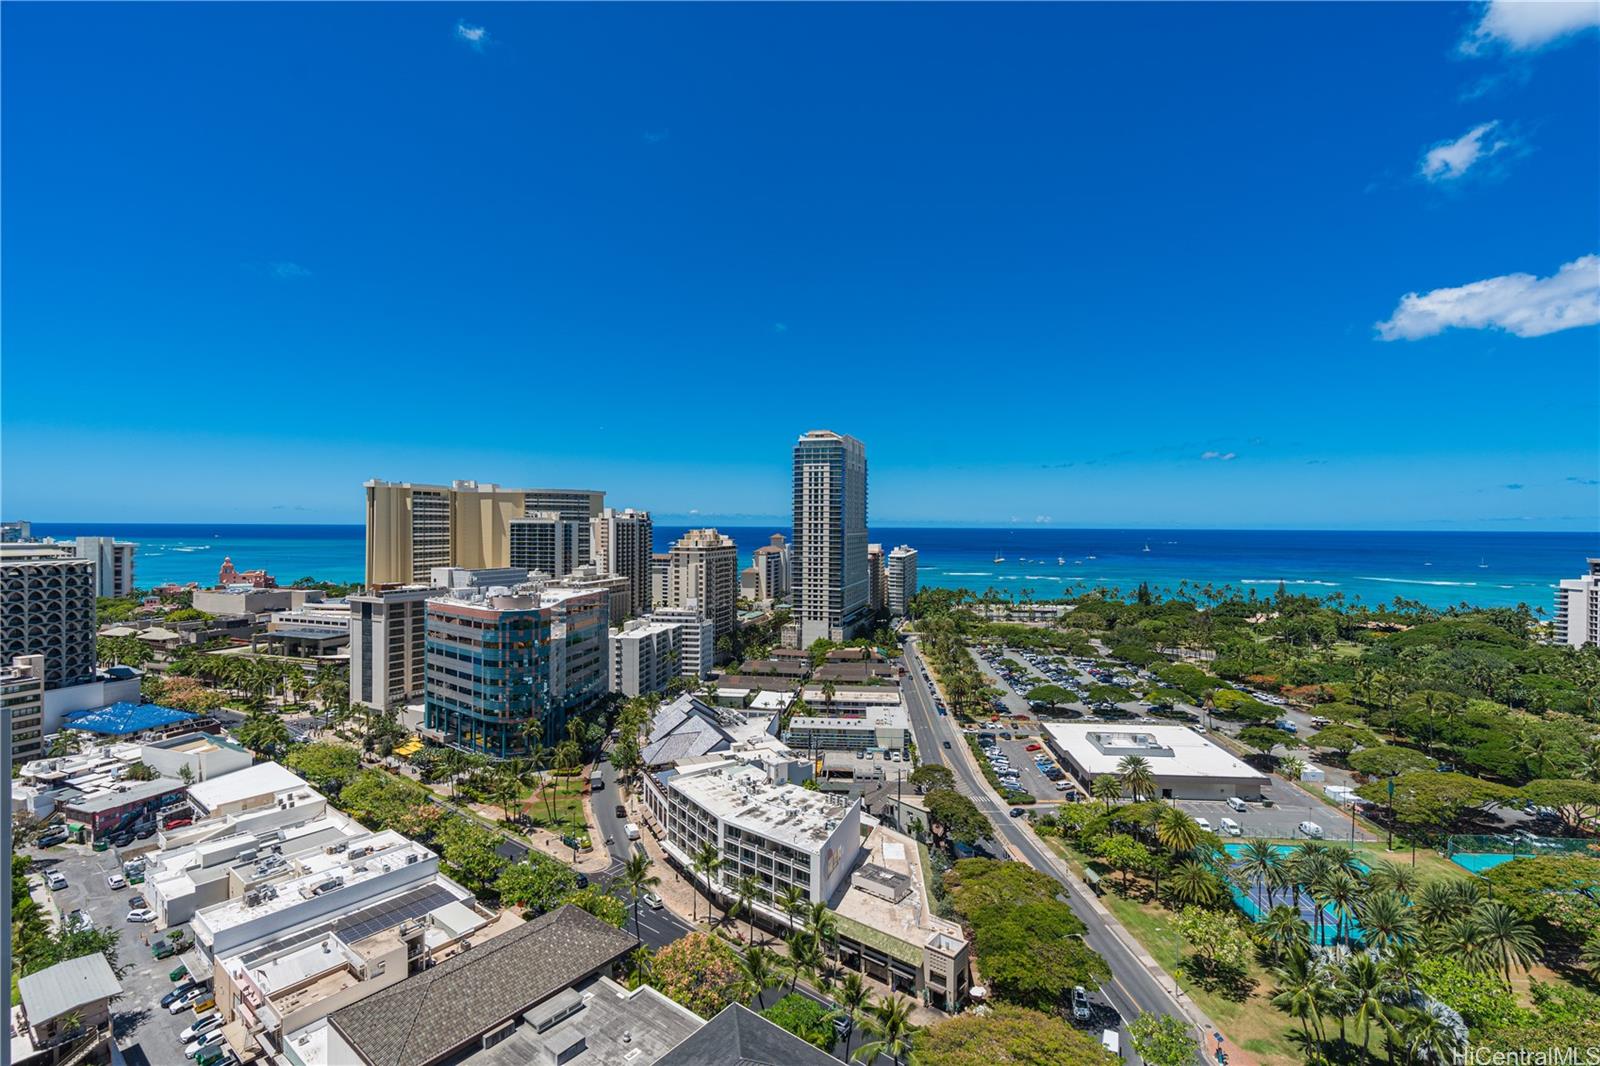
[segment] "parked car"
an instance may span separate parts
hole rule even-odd
[[[137,826],[135,830],[135,836],[139,839],[147,839],[155,835],[156,827],[154,821]]]
[[[657,893],[651,892],[645,894],[642,898],[644,903],[652,910],[660,910],[664,905],[664,901]]]
[[[132,843],[134,836],[130,831],[110,837],[109,841],[110,845],[114,847],[120,848],[128,846]]]
[[[1008,813],[1011,818],[1018,818],[1023,816],[1025,812],[1022,807],[1013,807]]]
[[[53,890],[58,890],[66,888],[68,884],[67,880],[63,874],[55,870],[50,870],[45,875],[45,880],[47,887]]]
[[[1080,985],[1074,987],[1072,991],[1072,1009],[1073,1017],[1078,1020],[1088,1020],[1090,1016],[1090,1006],[1088,996],[1085,988]]]
[[[185,1044],[213,1030],[217,1030],[221,1028],[223,1020],[219,1012],[207,1012],[186,1028],[179,1035],[179,1040]]]
[[[626,818],[626,810],[624,804],[617,804],[615,807],[615,816],[618,818]]]
[[[81,909],[75,909],[67,916],[66,925],[69,931],[87,930],[93,928],[93,922],[90,916]]]
[[[120,890],[127,887],[127,881],[121,873],[112,872],[107,874],[105,878],[108,887],[114,890]]]
[[[183,1050],[188,1057],[194,1057],[204,1050],[215,1047],[223,1041],[223,1034],[219,1028],[203,1034],[188,1043]]]
[[[942,742],[944,750],[951,750],[952,746],[950,741],[947,740]]]
[[[155,921],[156,917],[154,910],[147,908],[136,908],[129,911],[125,920],[130,923],[147,923]]]
[[[66,842],[69,837],[68,831],[63,825],[48,830],[37,838],[37,845],[41,847],[52,847]]]
[[[189,972],[187,968],[186,964],[181,964],[169,972],[168,976],[170,981],[174,982],[178,982],[189,976]]]
[[[164,829],[170,830],[189,826],[193,824],[193,818],[187,815],[177,815],[165,819],[162,824]]]
[[[202,982],[197,980],[191,980],[179,985],[163,995],[160,1001],[161,1006],[170,1008],[173,1004],[193,993],[199,993],[204,991],[204,986]]]
[[[1208,819],[1204,817],[1195,817],[1195,822],[1204,832],[1212,832],[1212,826]]]
[[[185,951],[190,946],[188,941],[182,940],[175,941],[168,939],[163,939],[152,946],[152,955],[155,960],[165,959]]]
[[[1031,743],[1027,745],[1025,750],[1029,752],[1036,752],[1042,750],[1042,745],[1038,743]]]

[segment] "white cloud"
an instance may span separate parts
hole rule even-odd
[[[1221,452],[1213,450],[1209,450],[1202,453],[1200,457],[1202,460],[1209,461],[1213,460],[1220,461],[1231,461],[1238,457],[1235,452]]]
[[[1404,295],[1390,319],[1376,325],[1382,340],[1414,340],[1435,335],[1449,328],[1499,328],[1519,337],[1530,337],[1600,323],[1600,255],[1587,255],[1565,265],[1552,277],[1540,278],[1524,273],[1509,274],[1456,287],[1437,289],[1422,295],[1414,292]]]
[[[486,27],[473,25],[462,20],[457,23],[455,29],[457,38],[465,42],[475,49],[481,51],[490,38]]]
[[[293,280],[311,276],[311,271],[297,263],[286,261],[277,261],[269,264],[269,268],[273,276],[281,280]]]
[[[1440,142],[1426,151],[1421,167],[1421,175],[1430,181],[1436,182],[1453,180],[1461,177],[1478,161],[1494,155],[1510,146],[1510,139],[1494,135],[1499,123],[1492,121],[1477,126],[1453,141]]]
[[[1600,4],[1592,0],[1492,0],[1484,6],[1481,20],[1462,44],[1462,51],[1475,53],[1497,43],[1513,51],[1533,51],[1574,34],[1600,25]]]

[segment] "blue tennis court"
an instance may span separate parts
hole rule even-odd
[[[1296,908],[1301,918],[1310,926],[1312,938],[1323,946],[1335,943],[1338,939],[1338,917],[1331,908],[1322,907],[1322,930],[1318,938],[1317,914],[1319,906],[1310,894],[1298,888],[1274,888],[1269,896],[1265,882],[1256,877],[1247,885],[1241,885],[1234,879],[1230,879],[1230,889],[1236,903],[1253,922],[1263,921],[1272,906],[1290,905]],[[1358,943],[1362,937],[1359,922],[1353,916],[1346,918],[1345,929],[1348,939]],[[1225,849],[1230,858],[1236,860],[1245,847],[1241,844],[1226,844]],[[1277,845],[1274,851],[1286,858],[1296,850],[1292,845]],[[1358,861],[1356,865],[1363,875],[1369,870],[1368,866]]]
[[[1450,856],[1452,862],[1471,872],[1480,874],[1488,870],[1513,860],[1519,856],[1507,853],[1457,853]]]

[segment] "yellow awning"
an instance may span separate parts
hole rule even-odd
[[[424,746],[419,737],[412,735],[406,742],[393,749],[393,754],[404,758],[408,758],[422,750]]]

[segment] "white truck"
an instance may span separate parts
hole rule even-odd
[[[640,839],[640,833],[636,824],[630,822],[625,824],[624,831],[627,839],[631,841],[636,841]]]

